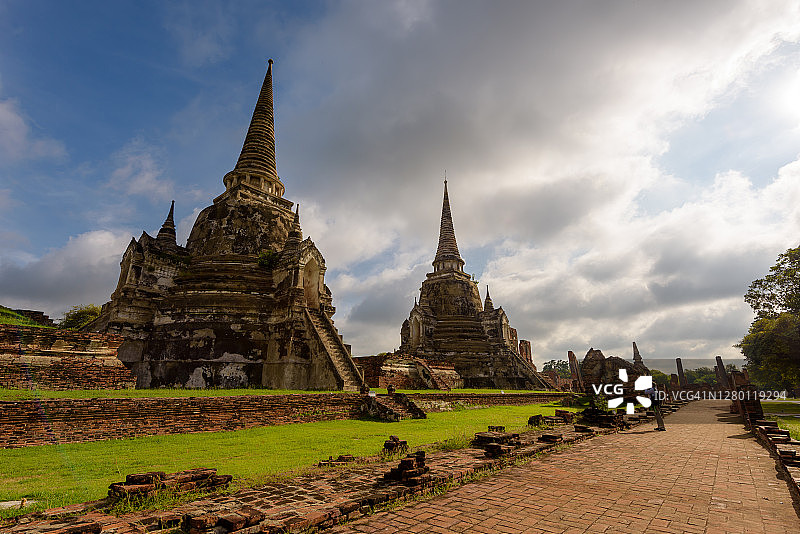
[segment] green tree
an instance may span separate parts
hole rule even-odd
[[[747,333],[737,346],[746,358],[748,372],[753,382],[758,386],[765,389],[787,389],[796,387],[800,382],[800,247],[790,249],[779,255],[775,265],[770,268],[770,273],[763,278],[753,281],[744,297],[745,301],[751,306],[756,316]]]
[[[756,319],[752,324],[748,333],[737,346],[745,356],[749,375],[752,381],[761,388],[773,390],[792,389],[800,383],[800,315],[786,312],[774,318],[766,317]]]
[[[653,378],[653,382],[661,386],[665,386],[669,385],[670,381],[670,375],[666,374],[659,370],[655,369],[651,369],[651,375]]]
[[[88,324],[99,316],[101,311],[100,307],[94,304],[89,304],[85,305],[79,305],[71,307],[69,311],[66,312],[62,320],[59,324],[60,328],[77,330]]]
[[[751,306],[758,318],[771,317],[775,318],[785,311],[800,316],[800,247],[791,249],[779,255],[776,264],[770,267],[770,273],[763,278],[753,281],[744,297],[745,301]]]
[[[548,371],[552,370],[556,372],[559,377],[564,378],[570,378],[571,374],[569,364],[566,360],[550,360],[544,364],[543,371]]]
[[[715,370],[709,367],[698,367],[697,369],[685,370],[684,374],[688,384],[697,384],[704,383],[715,384],[717,381],[717,376]]]

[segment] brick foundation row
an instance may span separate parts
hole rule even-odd
[[[140,436],[240,430],[253,427],[332,420],[356,419],[362,416],[364,400],[360,394],[329,394],[258,395],[217,397],[106,399],[58,399],[0,402],[0,448],[9,448],[127,438]],[[452,403],[460,405],[521,405],[545,402],[565,398],[566,393],[551,393],[491,395],[471,394],[414,394],[408,396],[426,411],[439,411],[452,408]],[[432,407],[426,408],[432,400]]]
[[[120,336],[107,334],[87,333],[77,331],[7,325],[0,325],[0,388],[67,390],[76,389],[119,389],[135,387],[135,378],[117,357],[117,351],[123,340]]]
[[[552,392],[520,393],[511,392],[503,394],[455,393],[412,393],[408,395],[413,401],[427,412],[435,412],[449,410],[455,407],[474,406],[526,405],[552,402],[574,397],[571,392]]]
[[[59,399],[0,402],[0,448],[5,448],[126,438],[139,436],[239,430],[252,427],[358,418],[361,414],[362,396],[353,394],[294,394],[290,395],[264,395],[212,397],[111,399]]]
[[[34,362],[20,361],[24,358],[11,359],[8,355],[0,355],[0,387],[19,389],[69,390],[80,389],[131,389],[135,387],[135,378],[128,369],[117,360],[90,358],[65,357],[59,358],[36,358]]]

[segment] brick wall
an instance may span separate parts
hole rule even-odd
[[[353,394],[293,394],[211,397],[169,398],[50,400],[11,402],[0,402],[0,447],[7,448],[59,443],[105,440],[150,435],[239,430],[249,427],[356,418],[360,416],[361,396]]]
[[[64,390],[73,389],[112,389],[131,388],[135,386],[135,378],[117,357],[117,351],[123,340],[120,336],[43,328],[0,325],[0,387],[10,388]]]
[[[385,388],[391,385],[398,389],[411,390],[428,388],[420,377],[412,360],[402,360],[404,361],[386,362],[381,370],[378,387]]]
[[[8,325],[0,325],[0,353],[18,353],[23,352],[34,355],[45,355],[64,352],[83,353],[98,355],[115,355],[117,350],[123,341],[121,336],[107,334],[89,333],[70,330],[66,330]]]
[[[135,378],[127,368],[120,362],[115,365],[101,359],[63,358],[52,358],[43,363],[37,358],[10,358],[5,355],[0,355],[0,387],[22,389],[69,390],[80,389],[122,389],[135,387]]]
[[[380,354],[382,355],[355,357],[353,358],[355,363],[360,367],[363,373],[366,384],[370,387],[380,387],[379,383],[381,372],[381,367],[387,358],[387,354]]]
[[[383,354],[379,355],[355,358],[355,362],[360,366],[364,373],[365,381],[369,387],[378,388],[385,388],[389,385],[393,385],[397,389],[427,389],[427,386],[419,376],[413,359],[390,354]]]
[[[567,397],[571,397],[572,393],[558,392],[541,392],[537,393],[475,394],[471,393],[412,393],[407,396],[427,412],[433,412],[451,409],[453,405],[472,406],[528,405],[529,404],[546,403],[560,400]]]
[[[58,399],[11,402],[0,402],[0,449],[48,444],[118,439],[138,436],[238,430],[252,427],[331,420],[355,419],[361,416],[362,396],[355,394],[293,394],[216,397],[112,399]],[[542,393],[477,394],[462,393],[418,394],[408,396],[425,411],[439,411],[451,409],[453,404],[468,405],[521,405],[554,401],[570,395],[564,393],[546,392]]]
[[[48,316],[41,311],[35,310],[31,310],[17,309],[13,311],[41,325],[50,327],[54,327],[55,325],[54,321]]]
[[[367,385],[376,388],[384,388],[391,384],[398,389],[451,389],[463,387],[463,379],[456,373],[452,364],[416,358],[407,355],[397,354],[382,354],[376,356],[358,357],[354,359],[363,371]],[[429,375],[433,383],[429,384],[425,378],[419,376],[419,370],[418,366],[422,366]]]

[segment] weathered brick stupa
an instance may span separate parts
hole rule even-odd
[[[467,388],[546,389],[551,389],[548,383],[536,372],[531,363],[520,357],[516,330],[510,327],[508,318],[502,307],[495,308],[487,290],[483,307],[477,285],[463,269],[465,263],[458,251],[445,179],[438,248],[433,262],[434,272],[428,274],[421,287],[419,299],[402,325],[400,352],[429,361],[451,364]]]
[[[234,387],[261,386],[274,388],[359,390],[364,381],[331,319],[334,311],[330,289],[324,284],[325,260],[310,238],[303,239],[298,210],[292,211],[293,203],[283,197],[284,187],[276,171],[272,79],[271,61],[235,168],[224,176],[225,191],[197,216],[185,248],[177,245],[172,207],[156,239],[144,232],[138,241],[133,239],[122,257],[119,284],[97,320],[88,329],[122,334],[126,339],[119,352],[120,358],[137,376],[137,387],[179,386],[192,387]]]

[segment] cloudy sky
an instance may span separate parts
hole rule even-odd
[[[397,348],[400,330],[436,250],[444,170],[447,174],[456,233],[466,268],[507,312],[522,338],[531,339],[537,363],[594,348],[627,358],[634,339],[645,358],[733,358],[753,315],[741,297],[752,280],[764,275],[779,254],[800,240],[800,5],[795,2],[676,1],[444,2],[141,2],[0,0],[0,304],[43,310],[57,318],[73,304],[106,302],[117,281],[120,257],[131,237],[158,230],[174,198],[180,238],[185,240],[197,213],[223,191],[222,176],[234,167],[269,58],[274,58],[278,170],[290,200],[300,202],[303,228],[325,255],[339,329],[357,356]]]

